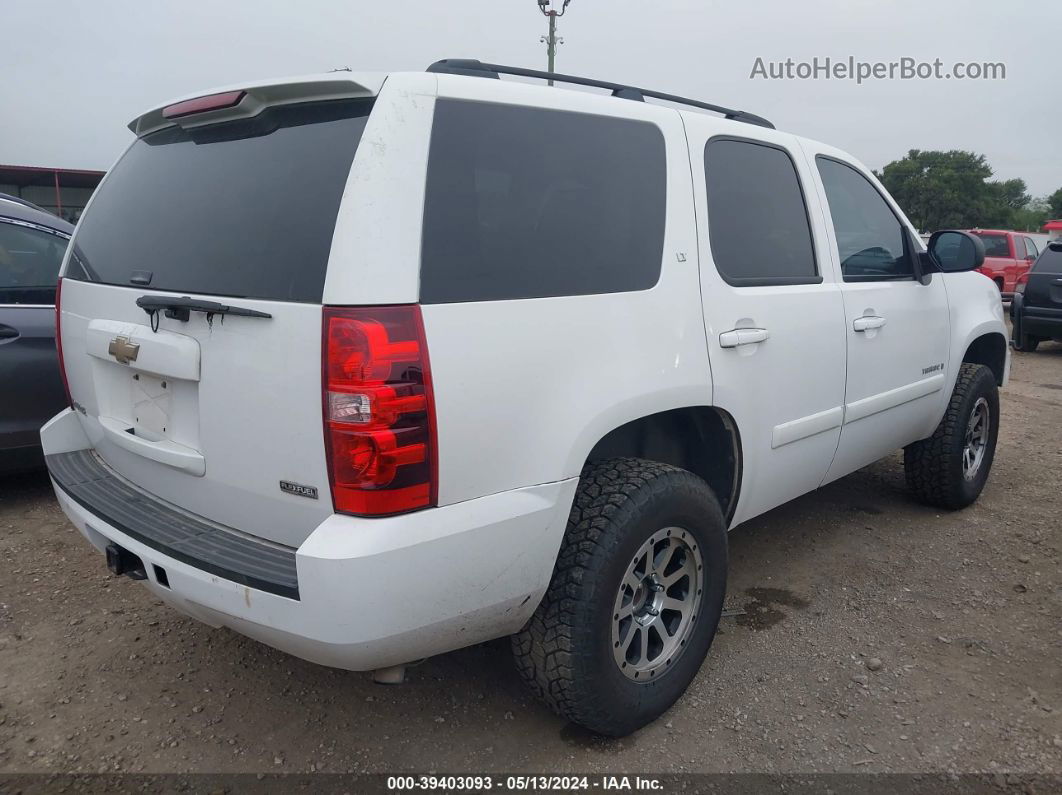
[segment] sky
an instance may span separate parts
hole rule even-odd
[[[985,154],[998,179],[1024,178],[1035,197],[1062,188],[1062,99],[1058,82],[1062,3],[1057,0],[627,0],[573,0],[561,21],[557,71],[631,84],[747,110],[771,119],[778,128],[838,146],[876,170],[912,149],[963,149]],[[545,21],[534,0],[391,0],[373,3],[356,0],[183,0],[179,4],[148,0],[38,0],[28,3],[0,0],[5,65],[0,82],[0,163],[106,170],[132,140],[126,124],[137,115],[174,97],[233,83],[350,67],[355,70],[420,70],[441,57],[463,57],[545,69]],[[758,57],[768,62],[848,59],[863,61],[942,60],[947,72],[955,62],[1004,62],[1006,80],[889,80],[858,83],[845,80],[769,80],[749,78]]]

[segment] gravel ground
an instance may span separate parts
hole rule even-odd
[[[524,693],[503,640],[442,656],[412,669],[406,686],[374,686],[368,676],[314,666],[223,630],[209,629],[164,607],[134,582],[110,577],[102,560],[64,519],[43,475],[10,478],[0,484],[0,772],[492,772],[913,772],[1062,773],[1062,345],[1046,344],[1036,354],[1015,354],[994,471],[977,506],[947,515],[917,505],[905,496],[900,456],[887,459],[736,529],[731,535],[732,566],[728,606],[746,614],[725,620],[711,653],[688,693],[665,717],[623,741],[598,739],[556,717]]]

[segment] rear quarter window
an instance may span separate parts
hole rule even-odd
[[[663,134],[655,125],[641,121],[520,106],[441,99],[436,104],[430,148],[423,227],[420,300],[424,303],[500,300],[645,290],[655,285],[660,276],[666,209],[666,160]]]

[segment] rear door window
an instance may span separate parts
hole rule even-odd
[[[666,160],[663,134],[657,126],[643,121],[511,105],[440,99],[436,105],[430,148],[423,227],[420,300],[424,303],[500,300],[645,290],[654,286],[660,277],[666,209]]]
[[[78,228],[69,276],[116,285],[144,287],[153,290],[303,302],[320,302],[338,209],[351,164],[371,108],[371,100],[342,100],[279,106],[265,110],[256,117],[189,130],[171,127],[148,135],[134,143],[98,189]]]
[[[1027,256],[1035,257],[1038,256],[1039,252],[1035,242],[1030,237],[1025,237],[1024,240]]]
[[[56,285],[59,268],[68,243],[65,236],[27,224],[0,219],[0,304],[53,304],[55,300]]]
[[[731,285],[743,286],[816,283],[821,281],[816,264],[807,209],[797,172],[790,155],[780,147],[756,142],[726,138],[710,140],[706,145],[704,157],[709,237],[713,260],[721,276]]]

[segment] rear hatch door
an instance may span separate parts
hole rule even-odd
[[[285,103],[256,109],[253,93],[239,102],[252,102],[252,117],[238,103],[231,117],[214,110],[209,124],[166,124],[158,112],[147,118],[156,128],[141,135],[105,179],[87,209],[75,235],[61,285],[62,343],[71,396],[98,454],[121,476],[176,507],[247,533],[295,547],[332,511],[321,426],[321,300],[336,219],[355,152],[372,106],[372,98],[289,100],[298,87],[286,86]]]

